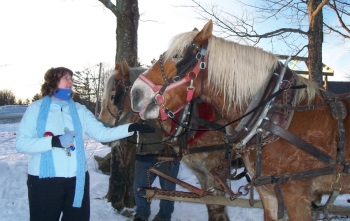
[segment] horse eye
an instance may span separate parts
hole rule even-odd
[[[111,99],[112,101],[115,97],[115,95],[111,95]]]
[[[177,54],[176,53],[173,57],[173,59],[179,60],[183,58],[181,55]]]

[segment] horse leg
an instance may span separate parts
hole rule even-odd
[[[296,182],[290,181],[292,182],[287,183],[281,187],[282,192],[284,201],[285,208],[288,214],[288,217],[290,221],[301,221],[299,220],[308,221],[312,221],[313,219],[311,213],[311,201],[310,188],[306,188],[311,185],[310,184],[306,185],[302,185],[306,183],[296,181]]]
[[[208,221],[229,221],[228,214],[227,216],[226,206],[220,205],[210,204],[206,204],[208,212]],[[202,173],[196,173],[196,175],[201,185],[202,189],[207,189],[214,186],[215,184],[214,179],[211,175],[209,170],[206,169],[204,174]],[[211,193],[212,195],[217,196],[223,197],[225,194],[224,192],[214,189]]]
[[[322,199],[322,195],[315,195],[315,200],[314,198],[313,202],[318,205],[319,204],[320,204]],[[316,212],[311,212],[312,220],[319,220],[320,216],[320,214]]]
[[[184,158],[183,159],[187,166],[189,166],[192,170],[196,176],[200,184],[202,189],[206,190],[209,188],[214,186],[214,180],[213,176],[210,172],[210,168],[211,170],[214,166],[210,163],[209,157],[208,156],[204,162],[201,155],[200,156],[200,160],[194,160],[196,159],[195,155],[191,155],[191,160],[186,160],[188,159]],[[226,206],[222,205],[218,205],[206,204],[207,209],[208,213],[208,221],[229,221],[228,214],[227,216]],[[215,190],[211,193],[215,196],[224,196],[225,194],[224,192],[216,190]],[[209,163],[204,165],[203,165],[203,162]]]
[[[278,210],[278,206],[277,199],[274,192],[269,189],[266,188],[268,187],[263,186],[259,186],[255,188],[257,189],[263,205],[264,215],[264,220],[267,221],[274,221],[278,220],[277,214]]]

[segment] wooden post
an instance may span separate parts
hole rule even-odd
[[[100,81],[102,67],[102,63],[100,61],[99,67],[100,65],[99,73],[98,82],[98,86],[96,96],[96,100],[95,111],[95,115],[97,118],[98,113],[99,99]]]

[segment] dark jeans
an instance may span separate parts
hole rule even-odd
[[[136,155],[135,169],[135,173],[133,187],[135,202],[137,207],[135,216],[139,216],[147,220],[150,215],[150,205],[145,198],[139,197],[136,190],[140,187],[147,187],[147,170],[152,167],[158,162],[156,159],[157,155]],[[156,216],[163,221],[171,221],[171,215],[174,210],[174,201],[160,200],[159,208],[160,207],[158,214]],[[175,178],[177,177],[179,170],[179,161],[175,164],[172,162],[168,162],[160,165],[157,169],[162,172]],[[176,184],[167,180],[163,178],[159,177],[160,185],[162,189],[171,190],[176,190]],[[151,183],[153,183],[157,175],[151,172]]]
[[[89,173],[86,171],[85,178],[85,184],[83,200],[81,208],[76,208],[72,206],[74,201],[76,179],[75,177],[69,178],[63,178],[59,177],[51,178],[40,178],[37,176],[28,175],[27,185],[28,187],[28,193],[30,216],[30,221],[58,221],[62,211],[62,221],[89,221],[90,215],[89,181]]]

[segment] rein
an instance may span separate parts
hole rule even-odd
[[[221,130],[228,126],[237,122],[248,116],[258,110],[262,107],[263,107],[271,101],[277,96],[281,93],[287,90],[292,89],[301,89],[306,88],[306,85],[297,85],[299,86],[294,86],[286,88],[283,88],[277,91],[273,94],[271,95],[254,108],[248,112],[232,121],[231,121],[224,125],[217,127],[212,127],[212,129],[198,129],[192,128],[183,124],[180,122],[175,118],[171,118],[174,122],[180,126],[191,130],[206,131],[210,131]],[[271,105],[275,106],[279,106],[278,104],[272,103]],[[322,102],[322,105],[324,105],[329,103],[331,102],[324,102],[324,104]],[[306,109],[308,106],[305,107],[305,108]]]

